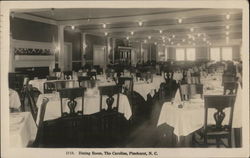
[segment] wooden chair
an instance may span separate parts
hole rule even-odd
[[[180,86],[181,99],[183,100],[189,100],[190,98],[190,94],[189,85],[187,84],[183,84],[181,85]]]
[[[71,71],[64,71],[63,74],[64,72],[64,77],[66,80],[70,79],[70,75],[72,77],[73,72]]]
[[[62,117],[70,115],[83,115],[84,109],[84,93],[85,89],[83,88],[67,88],[59,90],[60,99],[61,105],[61,115]],[[78,97],[81,97],[82,101],[81,109],[83,110],[76,112],[75,109],[77,105],[77,102],[74,100]],[[64,112],[63,111],[63,100],[64,98],[68,99],[67,105],[70,111],[68,112],[70,113]]]
[[[29,84],[27,88],[26,86],[25,98],[26,97],[28,101],[28,106],[31,112],[32,116],[35,122],[37,118],[38,108],[35,101],[34,96],[32,89],[32,86],[30,85]]]
[[[44,94],[51,93],[57,90],[56,87],[56,82],[45,82],[44,85]]]
[[[33,142],[32,147],[38,147],[39,141],[41,140],[39,140],[41,137],[42,132],[41,134],[41,132],[43,124],[45,113],[47,104],[49,101],[49,99],[45,97],[45,99],[44,97],[42,103],[40,107],[41,108],[40,113],[39,121],[38,124],[36,124],[38,128],[38,132],[37,132],[35,141]]]
[[[89,71],[88,73],[87,71],[87,76],[94,80],[97,80],[97,72],[95,72]]]
[[[116,86],[110,85],[112,86],[105,86],[99,87],[100,95],[100,112],[102,109],[102,100],[103,96],[108,96],[108,99],[107,97],[106,101],[108,108],[108,110],[112,110],[112,107],[114,100],[113,96],[116,94],[117,94],[117,101],[115,109],[118,111],[119,107],[119,100],[120,94],[122,89],[121,86],[114,85]]]
[[[78,76],[79,87],[87,87],[87,86],[86,82],[91,80],[92,79],[88,76]]]
[[[224,93],[222,94],[226,95],[227,94],[227,90],[229,90],[229,94],[237,94],[238,84],[237,82],[224,82]]]
[[[222,80],[222,84],[223,86],[225,82],[236,82],[236,76],[235,76],[231,74],[228,75],[224,74],[223,73]]]
[[[203,84],[189,84],[189,94],[191,98],[197,94],[200,94],[201,98],[203,98]]]
[[[234,109],[235,95],[206,95],[204,96],[205,106],[205,119],[203,128],[199,131],[199,135],[204,139],[204,144],[202,144],[206,146],[210,145],[214,145],[209,143],[208,144],[208,139],[215,139],[217,147],[219,147],[221,143],[225,146],[226,146],[222,140],[223,138],[227,138],[228,143],[228,147],[232,147],[231,139],[232,131],[232,127],[233,113]],[[211,116],[210,117],[214,118],[215,124],[211,124],[208,120],[209,115],[208,114],[208,110],[210,109],[216,109],[216,112]],[[223,123],[226,113],[223,111],[227,108],[230,108],[229,118],[229,122],[226,124]]]
[[[133,90],[133,86],[134,82],[133,84],[133,78],[131,77],[120,77],[119,76],[117,85],[122,86],[123,86],[125,91],[124,90],[125,94],[132,94]]]
[[[115,109],[111,109],[109,108],[106,110],[101,110],[101,111],[97,113],[99,120],[98,132],[99,132],[98,136],[98,140],[100,143],[96,146],[101,147],[109,148],[112,147],[125,147],[127,139],[130,133],[130,122],[124,116],[124,114],[120,113]]]
[[[46,76],[47,80],[57,80],[57,77],[55,76],[47,76],[47,78]]]

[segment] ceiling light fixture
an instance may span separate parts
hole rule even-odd
[[[182,24],[182,19],[180,17],[178,20],[179,25],[181,22]]]
[[[138,23],[139,26],[142,26],[143,24],[142,20],[141,22],[140,20]]]
[[[199,38],[201,34],[200,33],[196,34],[198,35]]]
[[[106,28],[106,24],[104,22],[102,25],[103,28]]]
[[[129,36],[127,36],[126,39],[129,40]]]
[[[185,39],[182,39],[183,42],[185,42]]]
[[[159,30],[159,33],[162,34],[162,30]]]
[[[109,35],[107,34],[109,33],[105,32],[105,36]]]
[[[175,35],[173,33],[172,38],[175,38]]]
[[[231,27],[228,25],[226,25],[226,29],[229,29]]]
[[[151,36],[148,36],[148,39],[151,39]]]
[[[227,20],[231,19],[230,18],[230,14],[227,14],[226,17]]]
[[[144,40],[144,43],[147,43],[147,40]]]
[[[229,35],[229,32],[227,30],[226,35]]]
[[[71,28],[73,30],[76,28],[74,27],[76,26],[72,25]]]
[[[132,37],[134,34],[134,32],[132,30],[131,33]]]
[[[157,45],[157,42],[154,42],[155,45]]]
[[[193,32],[194,30],[194,28],[190,28],[190,31]]]

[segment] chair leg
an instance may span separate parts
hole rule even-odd
[[[228,139],[228,147],[231,148],[232,148],[232,145],[231,134],[229,134]]]
[[[216,138],[216,147],[219,148],[220,146],[220,139],[218,138]]]

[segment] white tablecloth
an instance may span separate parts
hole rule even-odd
[[[46,96],[49,100],[48,104],[47,105],[44,120],[48,120],[57,118],[61,116],[61,107],[60,98],[58,93],[53,93],[51,94],[43,94],[39,95],[37,102],[38,110],[38,117],[37,122],[39,122],[40,111],[40,107],[42,103],[42,99]],[[97,92],[97,94],[93,94],[89,95],[87,93],[84,97],[84,114],[92,114],[100,111],[100,96]],[[132,114],[130,105],[127,96],[120,94],[119,103],[119,107],[118,111],[125,114],[123,115],[128,119],[130,118]],[[77,104],[76,111],[81,110],[82,101],[81,98],[76,98]],[[63,100],[63,111],[65,112],[69,112],[69,108],[66,104],[67,100]],[[106,109],[107,107],[106,102],[106,98],[108,97],[103,97],[102,100],[102,107]],[[115,99],[113,105],[115,108],[117,101],[116,103],[117,95],[115,95],[114,98]]]
[[[9,104],[10,108],[12,108],[19,109],[21,105],[20,98],[18,94],[15,90],[11,89],[9,89]]]
[[[158,122],[158,126],[164,123],[168,124],[174,128],[174,134],[179,137],[180,136],[186,136],[199,129],[204,125],[204,119],[205,111],[204,104],[203,100],[199,99],[194,99],[185,103],[183,108],[178,108],[178,106],[169,102],[164,103],[162,108]],[[215,121],[212,116],[213,116],[214,111],[215,113],[217,111],[213,109],[209,109],[208,114],[208,124],[213,124],[216,122]],[[229,108],[228,108],[224,110],[226,114],[226,116],[222,124],[227,124],[229,120]]]
[[[160,88],[160,84],[165,81],[163,77],[164,76],[153,76],[153,81],[152,83],[148,83],[144,81],[142,81],[134,82],[134,91],[138,92],[145,100],[147,99],[147,95],[150,93],[152,95],[154,95],[154,91],[159,89]]]
[[[44,83],[48,80],[46,79],[37,79],[35,80],[30,80],[29,83],[30,84],[34,87],[38,89],[41,93],[44,93]]]
[[[30,84],[34,87],[35,87],[42,93],[44,93],[44,83],[47,82],[63,81],[65,80],[52,80],[42,79],[38,79],[36,80],[30,80],[29,83]],[[79,84],[77,80],[68,80],[66,81],[71,81],[73,82],[69,82],[67,83],[71,85],[68,86],[72,88],[75,87],[79,87]]]
[[[36,140],[35,139],[37,131],[37,127],[30,112],[20,112],[18,113],[10,113],[10,122],[9,126],[10,138],[10,147],[26,147],[30,141]]]

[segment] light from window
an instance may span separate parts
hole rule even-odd
[[[210,59],[214,61],[220,61],[220,48],[210,48]]]
[[[185,50],[182,48],[177,48],[176,51],[176,59],[177,61],[181,61],[185,60]]]
[[[187,60],[194,61],[196,57],[195,48],[187,48],[186,51]]]
[[[168,54],[167,47],[165,47],[165,60],[166,62],[168,58]]]
[[[223,47],[222,50],[222,60],[232,60],[232,47]]]

